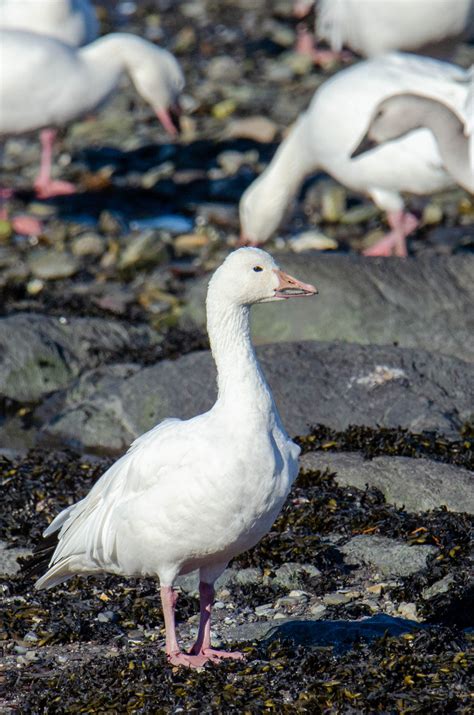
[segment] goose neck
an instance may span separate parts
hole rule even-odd
[[[232,405],[232,412],[268,412],[272,407],[273,403],[270,391],[258,363],[250,335],[250,310],[249,306],[235,304],[231,302],[213,300],[211,295],[207,302],[207,320],[211,349],[217,368],[218,404]]]

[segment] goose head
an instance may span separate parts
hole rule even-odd
[[[382,101],[377,107],[364,136],[351,154],[351,159],[375,148],[382,143],[400,138],[406,134],[423,126],[423,114],[426,109],[426,98],[411,94],[397,94],[389,97]]]
[[[130,69],[131,78],[137,91],[152,107],[164,128],[171,136],[175,136],[179,130],[179,98],[185,83],[184,76],[177,60],[169,51],[143,40],[140,44],[140,51],[135,53],[134,61]]]
[[[268,253],[258,248],[245,247],[232,252],[214,274],[209,285],[209,294],[218,296],[220,303],[225,302],[241,306],[248,306],[254,304],[285,300],[295,297],[307,297],[317,294],[317,290],[313,285],[305,283],[283,272]]]

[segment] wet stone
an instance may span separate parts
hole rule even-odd
[[[77,260],[74,256],[52,250],[45,250],[41,249],[37,251],[34,251],[28,256],[27,261],[29,267],[33,275],[37,278],[45,280],[56,280],[68,278],[74,275],[79,269],[79,264]]]
[[[437,552],[436,547],[427,545],[417,545],[413,546],[384,537],[378,536],[360,535],[353,538],[339,549],[344,553],[346,563],[359,566],[367,565],[375,569],[384,576],[408,576],[418,572],[425,568],[429,557]]]

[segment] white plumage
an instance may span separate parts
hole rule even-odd
[[[339,51],[345,46],[366,57],[372,57],[396,50],[418,52],[424,49],[436,51],[437,46],[444,50],[453,48],[462,37],[472,33],[474,26],[474,0],[316,0],[317,13],[316,34],[321,39],[325,39],[334,51]]]
[[[424,195],[453,186],[453,180],[445,170],[435,140],[427,129],[416,130],[401,138],[384,144],[375,150],[354,159],[350,157],[366,132],[377,106],[390,95],[405,92],[419,92],[443,102],[457,113],[463,112],[470,85],[470,73],[452,64],[429,58],[400,53],[391,54],[359,63],[333,76],[317,90],[307,111],[301,115],[266,170],[243,194],[240,205],[242,239],[254,243],[265,242],[279,225],[286,209],[305,177],[320,168],[351,189],[369,195],[378,206],[389,213],[389,220],[398,221],[392,237],[396,248],[403,252],[404,237],[409,234],[401,191]]]
[[[61,127],[99,108],[111,95],[118,85],[122,74],[128,73],[137,91],[153,108],[166,130],[172,134],[176,133],[171,114],[184,85],[184,77],[177,61],[168,51],[136,36],[124,33],[115,33],[102,37],[82,48],[75,48],[51,37],[18,30],[0,30],[0,41],[2,60],[0,67],[0,138],[24,133],[48,127]],[[56,186],[50,177],[52,144],[54,140],[54,133],[47,132],[42,136],[43,154],[40,174],[34,185],[42,198],[57,193],[69,193],[71,188]]]
[[[0,29],[17,29],[50,36],[76,47],[91,42],[98,36],[98,25],[94,9],[89,0],[0,0]]]
[[[474,194],[474,158],[472,154],[473,130],[471,113],[472,109],[472,70],[471,73],[471,89],[468,94],[464,113],[456,114],[450,106],[438,99],[432,99],[418,93],[403,93],[394,95],[384,100],[376,109],[365,136],[351,158],[373,149],[388,141],[404,136],[416,129],[424,127],[430,130],[436,141],[443,162],[443,166],[455,181],[469,192]]]
[[[212,585],[233,557],[256,544],[269,529],[280,510],[297,474],[299,447],[290,440],[283,427],[269,388],[259,367],[249,336],[249,304],[285,299],[297,295],[313,295],[317,289],[279,271],[272,258],[261,250],[248,248],[235,251],[214,274],[209,286],[207,302],[208,332],[218,372],[218,399],[210,411],[185,422],[170,418],[137,439],[126,454],[107,471],[83,500],[59,514],[46,531],[45,536],[59,530],[59,540],[47,573],[37,581],[37,588],[51,587],[77,573],[107,572],[132,576],[159,575],[167,632],[167,653],[171,662],[199,666],[207,659],[226,656],[211,649],[207,615],[212,599]],[[176,575],[200,569],[201,593],[201,620],[200,635],[191,657],[180,652],[174,634],[174,605],[171,587]]]

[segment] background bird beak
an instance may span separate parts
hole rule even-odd
[[[369,138],[368,134],[366,134],[358,145],[355,149],[351,154],[350,158],[353,159],[362,154],[368,151],[370,151],[378,146],[377,142]]]
[[[276,269],[275,272],[279,280],[279,283],[275,291],[275,296],[281,298],[287,299],[293,297],[311,296],[317,294],[318,292],[317,288],[313,285],[304,283],[280,270]]]
[[[180,133],[180,120],[181,110],[179,105],[174,105],[166,109],[156,109],[156,114],[164,129],[170,136],[175,137]]]

